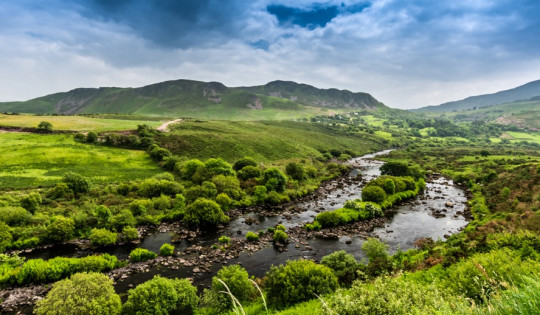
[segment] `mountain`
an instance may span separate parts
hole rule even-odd
[[[14,102],[0,103],[0,111],[45,114],[76,114],[109,113],[134,114],[162,116],[180,116],[214,118],[228,117],[228,113],[233,112],[239,115],[253,115],[254,111],[266,112],[270,110],[289,111],[301,111],[307,108],[317,111],[333,109],[339,110],[350,109],[368,109],[387,108],[367,93],[354,93],[346,90],[330,89],[319,89],[309,85],[286,81],[274,81],[262,86],[228,88],[220,82],[204,82],[188,80],[173,80],[154,84],[138,88],[117,88],[113,87],[91,88],[80,88],[65,92],[53,94],[22,102]]]
[[[497,93],[474,96],[458,101],[449,102],[436,106],[429,106],[413,110],[413,111],[424,112],[448,112],[472,109],[489,106],[529,99],[540,95],[540,79],[515,88],[498,92]]]

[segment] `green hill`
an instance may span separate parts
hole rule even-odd
[[[354,93],[346,90],[330,89],[319,89],[308,85],[282,81],[275,81],[262,86],[229,88],[219,82],[205,82],[186,80],[176,80],[158,83],[138,88],[116,88],[112,87],[92,88],[80,88],[62,93],[57,93],[22,102],[14,102],[0,103],[0,111],[45,114],[72,114],[115,113],[157,116],[180,116],[211,119],[232,119],[241,120],[291,118],[304,117],[306,113],[317,115],[329,110],[372,109],[387,108],[367,93]]]
[[[540,95],[540,79],[515,88],[498,92],[497,93],[474,96],[462,100],[445,103],[437,106],[429,106],[413,110],[413,111],[424,112],[448,112],[478,108],[487,106],[496,105],[529,99]]]

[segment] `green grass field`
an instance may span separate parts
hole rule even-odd
[[[95,118],[83,116],[48,116],[26,115],[10,115],[0,114],[0,126],[17,127],[23,127],[27,128],[32,127],[37,127],[40,122],[45,121],[52,123],[54,130],[83,131],[102,131],[125,130],[131,130],[136,129],[139,124],[146,124],[155,127],[161,125],[162,121],[138,120],[108,119],[102,118]]]
[[[176,154],[190,158],[206,159],[213,157],[220,157],[229,161],[233,161],[244,156],[249,156],[261,161],[272,162],[285,159],[291,159],[320,156],[318,149],[349,149],[359,154],[366,153],[383,147],[380,137],[361,133],[352,135],[338,134],[322,125],[303,122],[269,121],[263,122],[238,122],[218,121],[196,122],[192,121],[174,125],[172,133],[162,135],[159,141],[167,148]]]
[[[512,141],[526,141],[540,144],[540,133],[536,133],[512,132],[506,132],[507,137],[506,138],[510,139]]]
[[[2,150],[0,157],[0,189],[13,188],[18,189],[54,185],[67,171],[73,171],[89,177],[97,183],[115,182],[125,180],[148,177],[161,172],[157,164],[151,160],[144,151],[126,150],[95,145],[82,144],[74,141],[72,135],[44,135],[20,133],[0,133],[0,146]]]

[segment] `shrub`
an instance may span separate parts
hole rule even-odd
[[[384,187],[383,188],[386,193],[386,194],[390,195],[395,193],[396,191],[396,186],[393,180],[391,179],[386,179],[384,183]]]
[[[238,179],[234,176],[217,175],[212,178],[212,182],[215,186],[218,192],[219,193],[220,193],[232,190],[239,190],[240,188],[240,183]]]
[[[137,238],[139,237],[137,228],[127,226],[122,229],[122,237],[124,241],[131,241],[139,239]]]
[[[217,175],[233,176],[236,174],[235,173],[231,165],[222,159],[220,158],[214,158],[206,160],[205,165],[204,163],[208,178],[211,178]]]
[[[379,204],[386,200],[387,196],[385,192],[381,187],[375,186],[367,186],[369,187],[364,187],[362,190],[362,201],[367,202],[367,201],[371,201]]]
[[[185,314],[192,314],[198,303],[197,290],[187,279],[169,279],[158,276],[154,276],[154,278],[137,286],[137,287],[128,291],[128,298],[122,309],[122,314],[168,314],[172,313]]]
[[[209,226],[214,226],[220,224],[229,222],[229,218],[225,215],[219,205],[214,201],[203,198],[199,198],[187,208],[184,218],[185,222],[190,225]]]
[[[21,206],[27,210],[31,213],[34,214],[35,212],[38,208],[41,203],[42,205],[42,199],[40,194],[35,192],[33,192],[21,199]]]
[[[53,125],[49,122],[45,121],[42,121],[38,124],[37,129],[38,131],[44,133],[51,133],[53,129]]]
[[[166,243],[162,245],[160,249],[160,255],[163,256],[172,256],[172,255],[174,252],[174,246]]]
[[[232,204],[232,200],[227,194],[223,193],[221,193],[216,197],[216,201],[224,211],[228,210],[231,204]]]
[[[112,281],[106,275],[98,273],[79,273],[71,276],[71,278],[55,283],[45,298],[36,304],[35,313],[39,315],[44,314],[76,314],[80,315],[87,314],[119,314],[121,309],[121,301],[119,295],[115,293]]]
[[[283,231],[279,229],[277,229],[274,231],[273,238],[273,242],[276,243],[286,243],[288,240],[288,235]]]
[[[263,178],[262,180],[264,184],[268,191],[272,191],[283,192],[285,188],[286,183],[286,179],[282,172],[279,169],[275,168],[269,168],[263,172]]]
[[[338,213],[334,211],[326,211],[317,215],[315,220],[323,227],[332,227],[341,224],[341,221]]]
[[[352,284],[356,277],[356,274],[360,267],[360,264],[356,260],[353,255],[349,254],[345,251],[341,250],[325,256],[321,260],[321,264],[326,266],[332,269],[337,277],[340,283],[348,285]]]
[[[247,232],[246,236],[246,240],[250,242],[254,242],[259,240],[259,235],[256,233],[250,231],[248,232]]]
[[[311,224],[306,224],[306,229],[309,231],[316,231],[320,230],[322,226],[321,225],[318,221],[315,221]]]
[[[312,261],[306,260],[299,260],[297,261],[288,261],[286,265],[272,266],[266,277],[264,284],[265,289],[269,303],[279,308],[294,304],[300,302],[310,300],[314,298],[315,294],[320,295],[330,293],[337,289],[338,285],[337,277],[333,273],[331,269],[325,266],[318,265]]]
[[[50,190],[47,194],[48,197],[53,199],[66,198],[72,198],[73,196],[73,192],[68,186],[66,183],[60,182],[62,183],[57,183],[54,188]]]
[[[110,225],[117,231],[121,231],[124,227],[131,227],[136,225],[136,221],[133,215],[130,210],[126,209],[124,209],[112,217],[110,221]]]
[[[246,270],[242,267],[238,265],[232,265],[230,266],[225,266],[218,271],[217,275],[212,278],[212,291],[218,293],[227,290],[223,284],[219,280],[223,281],[227,286],[232,295],[240,301],[246,301],[250,300],[254,297],[256,290],[249,280],[249,276]],[[221,294],[219,299],[220,304],[228,308],[232,307],[233,304],[230,296]]]
[[[286,174],[290,176],[292,178],[299,181],[303,180],[305,176],[305,172],[303,167],[302,165],[297,163],[291,162],[286,165]]]
[[[253,196],[255,200],[256,203],[259,204],[263,203],[266,200],[267,196],[267,188],[264,186],[255,186],[254,189]]]
[[[236,171],[238,171],[246,167],[257,167],[257,164],[255,160],[249,157],[245,157],[239,160],[234,163],[233,168]]]
[[[148,151],[151,158],[157,161],[163,161],[164,159],[172,156],[172,154],[169,150],[160,147],[155,144],[150,146]]]
[[[83,193],[87,193],[90,189],[90,181],[85,177],[79,174],[72,172],[68,172],[63,176],[62,180],[75,195],[77,195]]]
[[[388,245],[384,243],[378,239],[374,238],[368,238],[362,245],[362,250],[368,258],[368,272],[372,275],[378,275],[385,270],[391,267],[390,264],[388,252]]]
[[[92,229],[91,233],[89,237],[90,241],[92,245],[101,246],[113,245],[116,243],[118,235],[116,233],[109,231],[106,229]]]
[[[86,137],[86,142],[90,143],[94,143],[97,142],[98,138],[98,137],[97,133],[91,131],[91,132],[88,133]]]
[[[0,254],[4,251],[6,247],[10,245],[12,240],[12,235],[11,235],[9,226],[2,221],[0,221]]]
[[[218,239],[219,243],[224,244],[230,244],[231,238],[226,236],[222,236]]]
[[[149,178],[142,182],[139,189],[138,193],[142,196],[147,198],[158,197],[162,195],[173,196],[183,192],[184,188],[181,184],[172,181],[166,180],[161,180],[153,178]]]
[[[103,205],[99,205],[95,210],[95,214],[96,216],[101,222],[103,224],[108,222],[112,215],[111,211],[105,206]]]
[[[73,237],[75,230],[75,224],[73,219],[60,216],[56,216],[51,219],[49,224],[47,227],[47,239],[54,241],[63,241],[71,239]]]
[[[218,192],[216,187],[214,183],[205,181],[207,182],[202,182],[202,185],[193,186],[186,190],[185,194],[186,200],[190,203],[194,201],[199,198],[214,199],[216,196]]]
[[[181,178],[187,180],[193,180],[193,177],[199,168],[205,168],[204,163],[197,159],[193,159],[184,163],[181,167],[179,171],[180,175],[181,173]]]
[[[183,160],[180,157],[176,156],[169,156],[164,158],[162,163],[161,164],[162,168],[167,171],[169,171],[171,172],[175,170],[175,166]]]
[[[28,211],[23,208],[19,207],[0,207],[0,220],[11,226],[18,226],[27,224],[31,220],[32,216]]]
[[[152,198],[151,202],[148,204],[148,208],[153,208],[156,210],[165,211],[171,209],[173,205],[171,198],[167,195],[160,195],[162,196]]]
[[[287,196],[284,196],[275,191],[271,191],[267,194],[265,202],[271,205],[278,205],[283,202],[286,202],[290,200]]]
[[[238,171],[237,173],[237,177],[242,180],[246,180],[252,178],[257,178],[261,176],[261,172],[259,168],[255,166],[245,166],[245,167]]]
[[[129,256],[132,262],[140,262],[145,261],[156,258],[157,254],[153,252],[146,249],[140,248],[136,248],[130,252]]]
[[[386,162],[385,164],[381,166],[380,171],[381,169],[381,175],[402,176],[411,176],[409,168],[405,163],[399,162]]]

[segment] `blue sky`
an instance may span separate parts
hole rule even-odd
[[[0,6],[0,101],[22,100],[79,87],[122,86],[138,86],[179,78],[209,81],[219,81],[228,86],[259,85],[276,79],[291,80],[325,88],[333,87],[370,93],[390,107],[413,108],[511,88],[540,78],[540,1],[534,0],[409,0],[343,0],[339,1],[231,0],[114,0],[50,0],[46,1],[2,0]]]

